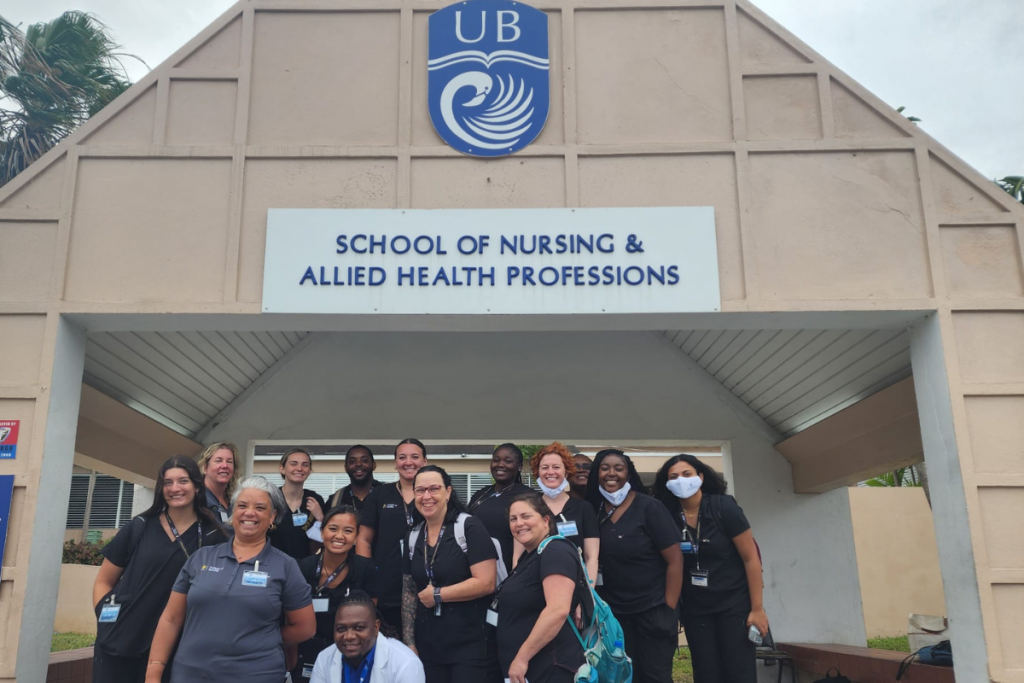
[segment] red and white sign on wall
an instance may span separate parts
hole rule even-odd
[[[12,459],[16,458],[18,436],[20,420],[0,420],[0,459]]]

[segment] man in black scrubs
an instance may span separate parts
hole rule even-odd
[[[354,445],[346,452],[345,467],[346,473],[349,477],[351,483],[337,491],[329,498],[328,507],[324,512],[339,505],[352,505],[358,510],[362,510],[363,504],[368,495],[376,488],[383,484],[372,477],[376,467],[374,455],[369,447],[362,445]]]
[[[589,475],[590,468],[592,463],[590,458],[582,454],[576,454],[574,458],[576,466],[576,474],[571,478],[570,482],[569,493],[572,497],[581,499],[585,497]]]

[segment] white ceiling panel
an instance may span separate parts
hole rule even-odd
[[[87,344],[84,382],[182,434],[193,437],[220,412],[306,336],[306,332],[271,333],[263,332],[113,332],[89,334]]]
[[[672,330],[664,332],[670,340],[785,436],[796,433],[912,374],[907,330]]]

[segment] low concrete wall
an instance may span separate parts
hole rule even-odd
[[[62,564],[59,591],[54,626],[54,632],[96,633],[96,619],[92,601],[92,589],[100,567],[82,565]]]
[[[890,488],[858,487],[849,489],[854,536],[867,637],[906,635],[908,614],[916,613],[942,616],[946,614],[945,599],[941,577],[932,514],[922,488]]]

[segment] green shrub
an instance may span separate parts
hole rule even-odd
[[[95,635],[90,634],[70,632],[60,633],[54,632],[51,643],[51,652],[60,652],[88,647],[93,645],[95,641]]]
[[[78,543],[73,540],[68,540],[63,547],[63,552],[62,563],[67,564],[75,564],[93,566],[100,566],[104,558],[101,551],[105,543]]]

